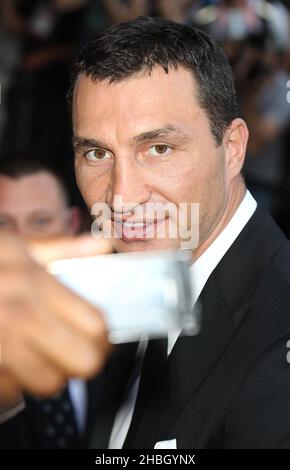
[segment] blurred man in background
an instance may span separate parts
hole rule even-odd
[[[25,158],[11,158],[0,158],[0,230],[9,230],[21,236],[29,238],[35,238],[65,235],[72,235],[79,232],[81,221],[81,217],[79,208],[70,206],[68,189],[63,179],[53,170],[49,168],[47,164]]]

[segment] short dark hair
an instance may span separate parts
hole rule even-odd
[[[121,81],[144,70],[150,74],[156,65],[162,66],[167,74],[170,67],[183,67],[191,71],[198,85],[198,97],[200,105],[206,112],[209,120],[212,133],[218,146],[221,144],[226,129],[237,116],[238,110],[236,92],[231,69],[224,52],[217,42],[203,32],[193,27],[181,24],[163,18],[139,17],[109,28],[98,34],[96,38],[83,49],[73,69],[70,89],[68,95],[69,104],[71,103],[76,82],[79,76],[83,74],[95,81],[102,80],[108,80],[112,83]]]
[[[70,197],[69,193],[68,186],[63,176],[58,172],[48,163],[46,161],[38,160],[31,158],[24,152],[15,152],[15,154],[9,156],[5,155],[0,157],[0,176],[4,176],[9,178],[16,179],[36,174],[40,172],[46,172],[52,175],[58,183],[61,190],[63,194],[65,202],[68,206],[70,203]]]

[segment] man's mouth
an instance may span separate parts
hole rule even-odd
[[[127,219],[122,221],[115,218],[112,221],[115,234],[117,238],[120,238],[126,241],[131,241],[151,239],[155,237],[157,232],[157,228],[167,219],[157,219],[149,221],[139,221]]]

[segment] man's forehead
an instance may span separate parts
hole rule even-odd
[[[191,73],[184,69],[180,71],[181,79],[178,75],[179,71],[171,70],[167,76],[163,69],[154,71],[151,76],[131,78],[126,81],[111,83],[107,81],[94,82],[90,77],[80,76],[75,93],[73,112],[73,119],[74,135],[90,137],[97,134],[106,132],[111,126],[122,128],[122,135],[126,131],[132,138],[138,134],[171,125],[175,127],[186,127],[198,118],[201,109],[195,94],[193,79]]]
[[[4,175],[0,175],[0,193],[10,198],[17,192],[23,193],[24,200],[26,196],[36,194],[40,197],[47,198],[51,198],[53,194],[59,196],[62,192],[62,188],[60,183],[54,175],[48,171],[42,170],[30,174],[26,174],[15,177],[11,177]]]
[[[170,67],[167,73],[161,66],[155,66],[152,71],[143,70],[139,72],[129,75],[128,77],[121,80],[110,81],[110,78],[99,80],[84,74],[80,74],[75,85],[73,97],[73,103],[77,99],[80,94],[83,100],[87,94],[96,94],[100,93],[102,97],[107,93],[122,91],[127,88],[140,88],[144,91],[147,87],[152,92],[161,88],[173,88],[178,87],[181,92],[181,86],[183,90],[188,88],[191,94],[195,95],[197,91],[197,85],[192,73],[192,72],[182,67]]]

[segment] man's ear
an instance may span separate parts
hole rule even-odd
[[[79,233],[81,228],[82,221],[82,217],[80,208],[76,206],[72,206],[67,209],[68,211],[67,230],[67,234],[71,235],[75,235]]]
[[[225,133],[224,140],[224,144],[226,155],[226,162],[229,176],[231,180],[235,178],[240,173],[244,163],[249,133],[246,122],[239,118],[235,118],[232,122],[228,128]]]

